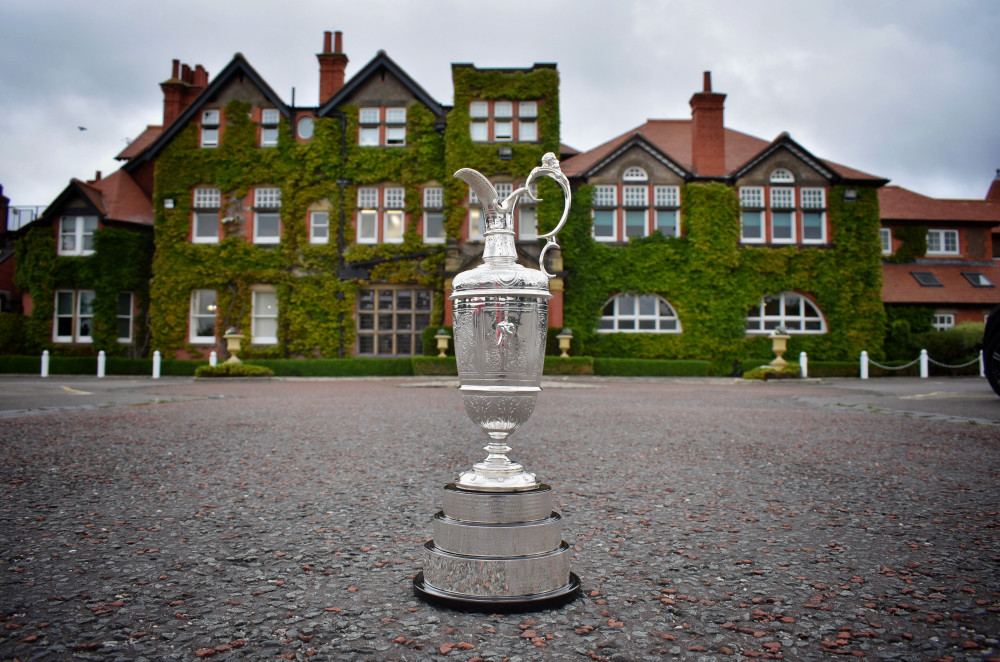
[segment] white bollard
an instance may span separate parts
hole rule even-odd
[[[42,354],[41,361],[41,377],[46,378],[49,376],[49,370],[50,354],[48,350],[44,350]]]
[[[214,368],[217,364],[217,353],[214,349],[210,352],[209,361],[209,365]]]
[[[97,360],[97,377],[101,378],[105,377],[106,359],[106,354],[104,350],[101,350],[98,355]]]
[[[920,353],[919,365],[920,367],[920,378],[927,378],[929,375],[929,371],[928,354],[926,349],[922,349]]]
[[[980,350],[978,359],[979,367],[979,377],[985,377],[985,366],[983,350]]]
[[[161,374],[161,354],[159,350],[155,350],[153,355],[152,368],[152,379],[159,379]]]
[[[868,355],[867,350],[862,350],[860,358],[860,378],[864,380],[869,379]]]
[[[808,378],[808,359],[806,351],[802,351],[799,356],[800,374],[802,378]]]

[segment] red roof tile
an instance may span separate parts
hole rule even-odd
[[[1000,224],[1000,202],[981,200],[938,199],[925,196],[897,186],[885,186],[878,190],[882,221],[955,221]]]
[[[128,173],[121,169],[98,181],[85,182],[74,180],[80,190],[108,220],[152,226],[154,222],[152,203]]]
[[[955,304],[978,304],[993,305],[1000,304],[1000,264],[981,266],[960,265],[892,264],[884,263],[882,295],[884,303],[910,303],[944,305]],[[941,283],[942,287],[931,287],[921,286],[910,272],[932,272]],[[975,287],[963,276],[961,272],[976,272],[984,274],[995,287]]]
[[[149,125],[138,137],[129,143],[127,147],[118,154],[114,159],[125,161],[135,157],[155,141],[163,133],[163,127],[159,126]]]

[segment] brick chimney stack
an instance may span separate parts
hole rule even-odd
[[[703,91],[693,95],[690,101],[692,112],[692,164],[697,175],[705,177],[722,176],[726,175],[725,162],[724,102],[726,95],[712,92],[711,71],[705,71],[703,78]]]
[[[986,197],[986,200],[1000,202],[1000,169],[997,169],[997,173],[995,178],[991,184]]]
[[[182,64],[175,58],[172,62],[172,69],[171,78],[160,84],[164,97],[164,104],[163,123],[165,127],[171,124],[196,97],[208,86],[208,72],[199,64],[193,69],[187,64]]]
[[[349,58],[342,52],[342,33],[338,31],[333,33],[327,30],[324,34],[324,41],[323,52],[316,55],[320,66],[319,102],[321,105],[338,92],[344,85],[346,66]],[[333,37],[333,42],[331,51],[331,37]]]

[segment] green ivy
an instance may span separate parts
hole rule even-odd
[[[893,238],[897,239],[900,243],[893,253],[883,258],[886,262],[901,264],[915,262],[917,258],[924,256],[927,251],[927,226],[898,226],[892,229]]]

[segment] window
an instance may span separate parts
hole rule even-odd
[[[881,245],[881,251],[883,255],[888,255],[892,254],[892,237],[891,230],[887,228],[879,228],[879,234]]]
[[[795,189],[791,187],[772,187],[770,191],[771,197],[771,238],[774,243],[793,243],[796,239],[795,226],[794,195]]]
[[[251,344],[277,344],[278,320],[278,303],[276,293],[273,289],[254,289],[252,293],[251,330]]]
[[[217,109],[211,109],[202,111],[201,120],[200,147],[218,147],[219,141],[220,111]]]
[[[216,343],[215,333],[217,304],[216,290],[192,290],[191,297],[190,322],[190,342],[195,343]]]
[[[603,333],[623,332],[628,333],[681,333],[681,328],[677,314],[667,301],[661,297],[651,294],[638,295],[632,294],[619,294],[606,303],[599,321],[598,332]]]
[[[253,241],[258,244],[276,244],[280,242],[281,234],[281,219],[278,210],[281,205],[281,188],[256,188],[254,194],[255,220],[254,224]]]
[[[648,186],[631,186],[625,185],[623,189],[623,199],[625,228],[625,237],[643,236],[647,234]]]
[[[958,230],[953,230],[932,229],[927,231],[927,254],[946,255],[958,255]]]
[[[314,133],[314,120],[310,117],[302,117],[297,124],[298,137],[304,140],[308,140],[312,138]]]
[[[310,243],[315,244],[325,244],[329,243],[329,211],[312,211],[310,214]]]
[[[219,243],[219,210],[221,206],[221,194],[218,188],[195,188],[193,193],[192,232],[192,242],[197,243]]]
[[[537,120],[538,102],[534,100],[514,102],[508,100],[484,101],[471,101],[469,105],[470,129],[470,138],[476,142],[486,142],[490,141],[501,142],[515,141],[524,142],[537,142],[539,138]],[[513,133],[516,125],[518,134]]]
[[[617,237],[616,228],[616,209],[617,189],[614,185],[599,185],[594,187],[593,200],[593,237],[600,241],[615,241]]]
[[[439,187],[424,187],[423,194],[424,220],[424,243],[445,243],[445,232],[443,222],[443,189]]]
[[[978,272],[962,272],[962,274],[974,287],[981,288],[985,288],[994,287],[994,284],[987,278],[985,274]]]
[[[84,290],[75,291],[67,290],[56,291],[55,313],[53,325],[53,342],[69,342],[88,343],[92,341],[93,307],[95,295],[94,291]]]
[[[680,235],[679,218],[679,186],[654,186],[654,198],[656,229],[666,237],[676,237]]]
[[[116,312],[117,324],[117,340],[121,343],[128,343],[132,342],[133,317],[133,294],[130,292],[119,292]]]
[[[533,240],[538,238],[536,208],[532,206],[523,206],[518,208],[518,236],[520,240]]]
[[[58,254],[82,256],[93,254],[93,236],[97,229],[98,221],[97,216],[68,216],[60,218],[59,229],[59,237]]]
[[[943,287],[943,285],[932,271],[911,271],[910,273],[922,287]]]
[[[263,109],[261,112],[261,121],[260,144],[263,147],[273,147],[278,145],[278,127],[280,116],[278,109]]]
[[[793,292],[785,292],[777,296],[765,296],[760,304],[749,309],[746,320],[747,334],[764,334],[782,328],[789,334],[825,333],[825,322],[819,310],[813,303],[803,296]]]
[[[802,243],[826,243],[825,200],[825,189],[821,188],[800,188],[802,215]]]
[[[363,187],[358,189],[357,239],[358,243],[377,243],[378,221],[378,187]]]
[[[433,299],[431,290],[415,289],[398,289],[387,287],[360,289],[357,296],[357,354],[362,355],[373,355],[384,356],[399,355],[410,356],[421,353],[421,333],[429,325]]]
[[[777,184],[789,184],[794,183],[794,176],[790,171],[784,168],[778,168],[771,172],[769,179],[770,183]]]
[[[955,315],[950,313],[935,313],[931,324],[933,328],[939,331],[942,331],[955,326]]]
[[[364,107],[359,109],[359,145],[364,146],[404,146],[406,134],[406,107]]]
[[[640,167],[634,166],[626,169],[622,177],[623,181],[627,181],[636,182],[634,181],[644,182],[648,180],[648,176],[645,170]]]
[[[742,187],[739,189],[741,205],[743,209],[741,217],[741,227],[742,241],[746,243],[763,243],[765,239],[763,224],[763,187]]]

